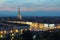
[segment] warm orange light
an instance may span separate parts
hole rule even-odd
[[[1,34],[3,34],[3,31],[1,31]]]
[[[18,30],[15,31],[18,32]]]
[[[28,24],[32,25],[32,22],[26,22],[26,24]]]

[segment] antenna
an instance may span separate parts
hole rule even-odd
[[[22,18],[20,12],[20,6],[18,6],[18,17],[21,21]]]

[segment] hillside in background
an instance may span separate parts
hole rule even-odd
[[[60,12],[58,11],[34,11],[32,12],[21,12],[21,15],[24,16],[60,16]],[[17,16],[18,12],[16,11],[0,11],[0,16]]]

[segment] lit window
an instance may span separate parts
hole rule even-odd
[[[52,24],[49,24],[49,27],[54,27],[56,25]]]
[[[56,24],[49,24],[50,29],[53,29],[55,25]]]
[[[48,27],[48,24],[44,24],[44,27]]]

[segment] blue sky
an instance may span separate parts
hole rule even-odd
[[[0,0],[0,10],[15,11],[16,11],[18,7],[18,5],[20,5],[21,11],[33,11],[40,10],[47,11],[54,10],[52,11],[57,10],[59,10],[60,12],[60,0]]]

